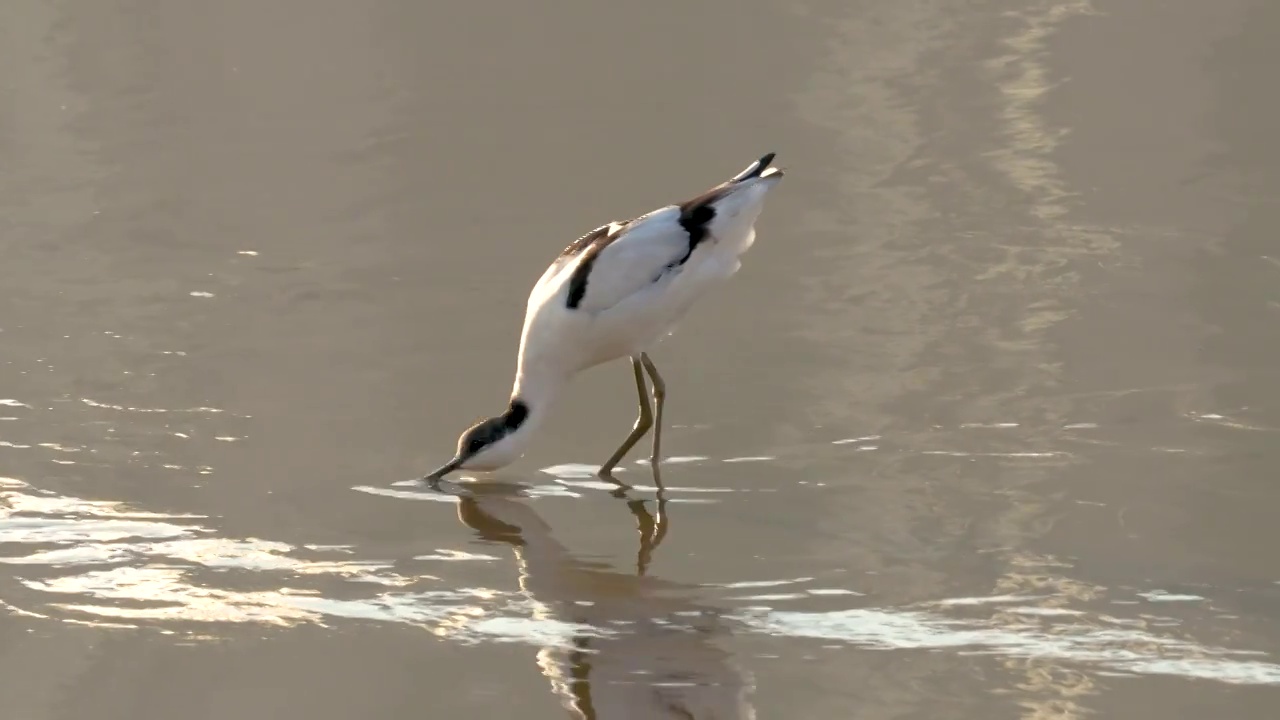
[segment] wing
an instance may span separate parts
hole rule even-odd
[[[613,223],[595,231],[595,236],[579,250],[577,260],[569,267],[568,288],[565,301],[567,307],[594,313],[609,309],[630,296],[679,271],[695,245],[688,230],[681,224],[682,208],[672,204],[625,223]]]

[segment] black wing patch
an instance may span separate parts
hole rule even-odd
[[[687,248],[683,256],[667,265],[652,281],[656,282],[671,271],[684,265],[696,249],[710,234],[710,225],[717,215],[714,205],[740,183],[760,176],[765,172],[775,155],[771,151],[728,181],[678,205],[680,212],[678,222],[688,237]],[[586,234],[566,247],[555,263],[563,263],[579,258],[569,281],[566,306],[571,309],[578,308],[585,296],[590,273],[599,254],[620,235],[631,220],[624,223],[608,223]],[[610,233],[610,227],[616,224],[618,228]]]
[[[775,153],[769,152],[730,180],[692,199],[680,204],[681,213],[679,222],[689,236],[689,248],[687,254],[669,267],[676,267],[684,264],[696,248],[708,236],[710,223],[716,216],[715,203],[732,190],[734,186],[749,179],[758,177],[764,172],[775,157]]]
[[[689,259],[698,245],[706,239],[709,234],[709,225],[716,216],[716,211],[713,204],[728,191],[728,186],[719,186],[697,197],[680,204],[680,211],[679,223],[688,235],[688,249],[682,257],[668,266],[669,269],[681,266]]]

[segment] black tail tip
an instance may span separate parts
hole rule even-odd
[[[773,152],[768,152],[733,178],[731,182],[741,182],[752,178],[759,177],[764,171],[768,169],[776,154]]]

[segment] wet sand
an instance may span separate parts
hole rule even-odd
[[[15,2],[0,25],[0,216],[5,252],[0,268],[0,692],[13,719],[598,717],[1119,718],[1271,718],[1280,680],[1280,532],[1271,517],[1280,499],[1280,208],[1280,103],[1270,88],[1280,8],[1263,0],[898,2],[771,5],[451,7],[402,1],[165,4]],[[771,196],[743,269],[654,352],[669,387],[661,500],[638,451],[621,476],[637,487],[620,498],[588,477],[631,427],[635,392],[625,362],[593,369],[576,382],[525,458],[465,504],[403,482],[447,460],[459,429],[506,400],[527,290],[561,247],[587,230],[702,190],[772,150],[788,176]]]

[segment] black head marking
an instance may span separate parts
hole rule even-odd
[[[502,417],[504,427],[509,431],[513,431],[519,428],[525,421],[528,417],[530,411],[528,405],[522,400],[518,398],[513,398],[510,402],[509,406]]]
[[[470,457],[481,451],[485,447],[498,441],[506,432],[501,417],[484,420],[472,426],[459,438],[457,453],[459,457]]]
[[[501,415],[483,420],[469,428],[459,439],[457,451],[458,456],[468,457],[475,454],[487,446],[497,442],[521,427],[530,415],[530,407],[520,398],[513,398],[508,407]]]

